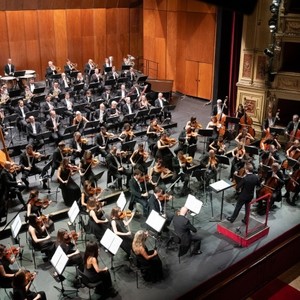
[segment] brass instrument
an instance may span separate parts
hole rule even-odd
[[[88,138],[84,138],[82,137],[81,136],[80,141],[82,144],[87,144],[88,142]]]
[[[78,64],[77,66],[77,63],[74,63],[70,61],[70,64],[72,68],[72,70],[77,71],[78,71],[77,68]]]
[[[96,64],[93,60],[91,63],[93,69],[94,69],[98,68],[98,64]]]

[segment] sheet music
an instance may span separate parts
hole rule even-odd
[[[108,228],[105,232],[105,233],[100,241],[100,245],[101,243],[108,251],[114,255],[116,254],[123,240],[122,238],[117,235],[112,231],[109,229]]]
[[[11,230],[13,238],[16,238],[17,237],[22,225],[22,220],[21,222],[20,214],[18,214],[13,222],[11,226]]]
[[[75,220],[80,211],[79,207],[76,201],[74,201],[71,207],[68,212],[68,215],[71,223],[74,223]]]
[[[186,202],[184,206],[194,213],[197,214],[199,214],[201,210],[203,203],[203,202],[199,200],[194,196],[190,194],[189,194],[187,198]]]
[[[229,183],[223,180],[219,180],[221,181],[218,181],[214,183],[210,184],[210,187],[216,192],[218,192],[226,189],[234,185],[231,183]]]
[[[163,217],[157,212],[153,210],[152,210],[149,216],[146,221],[146,225],[147,224],[155,230],[155,231],[160,232],[166,221],[167,220]]]
[[[67,263],[69,259],[68,257],[65,253],[61,247],[62,246],[58,246],[54,254],[51,259],[51,263],[55,269],[58,274],[60,275],[62,274]]]
[[[117,201],[117,205],[121,210],[122,211],[123,211],[126,205],[126,201],[127,203],[124,192],[122,191],[120,195],[119,196],[118,200]]]

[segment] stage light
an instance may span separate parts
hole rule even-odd
[[[270,8],[271,13],[276,14],[274,13],[278,13],[279,9],[278,5],[272,4],[271,3]]]
[[[267,48],[265,49],[264,50],[264,54],[270,58],[274,57],[274,52],[268,48]]]
[[[268,21],[269,27],[271,32],[275,31],[275,30],[277,26],[277,16],[275,15],[273,15],[269,21],[269,23]]]

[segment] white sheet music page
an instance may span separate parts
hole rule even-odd
[[[218,181],[214,183],[210,184],[210,187],[216,192],[218,192],[223,190],[233,185],[232,183],[227,182],[223,180],[219,180],[221,181]]]

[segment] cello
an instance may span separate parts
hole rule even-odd
[[[253,137],[255,137],[255,131],[253,127],[252,129],[253,122],[252,118],[247,115],[246,111],[245,109],[244,115],[241,117],[240,122],[241,127],[240,132],[241,133],[243,128],[247,128],[248,129],[247,132]]]
[[[220,113],[216,115],[217,123],[217,127],[219,132],[219,136],[224,136],[226,132],[226,125],[225,127],[226,117],[227,117],[224,113],[223,115],[223,111],[227,101],[228,101],[228,97],[226,95],[224,102],[222,106],[221,113]]]
[[[289,192],[296,192],[296,190],[300,183],[300,169],[296,170],[291,174],[291,175],[286,184],[286,190]]]
[[[264,138],[261,139],[260,144],[260,149],[265,150],[263,151],[268,151],[269,149],[270,144],[269,146],[269,144],[265,144],[265,140],[266,142],[267,140],[272,138],[272,134],[271,133],[270,128],[269,126],[266,130]],[[278,110],[275,116],[275,121],[274,119],[273,127],[275,127],[275,124],[277,120],[280,120],[279,116],[280,110]]]

